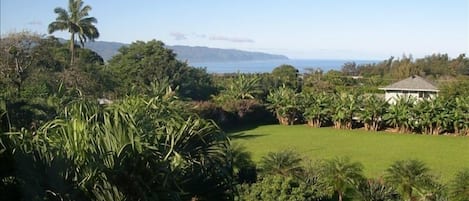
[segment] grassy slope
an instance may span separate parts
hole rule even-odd
[[[431,169],[433,173],[439,176],[444,181],[448,181],[453,178],[455,173],[465,167],[469,167],[469,138],[465,137],[443,136],[430,136],[407,134],[396,134],[381,132],[369,132],[361,130],[342,130],[330,128],[311,128],[304,125],[287,126],[273,125],[268,125],[248,130],[235,132],[230,134],[234,143],[242,144],[247,150],[251,152],[254,160],[259,161],[261,157],[272,151],[291,148],[301,153],[304,157],[312,160],[332,158],[338,156],[348,156],[354,161],[359,161],[364,165],[366,175],[370,177],[378,177],[382,175],[387,167],[396,160],[409,159],[418,159],[424,161]]]

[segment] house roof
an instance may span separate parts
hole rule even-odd
[[[422,91],[439,92],[438,88],[428,81],[423,78],[415,75],[405,79],[397,82],[387,86],[379,89],[389,91],[397,91],[395,90],[402,91]]]

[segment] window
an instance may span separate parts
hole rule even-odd
[[[424,92],[420,91],[419,93],[418,91],[418,98],[426,98],[426,94]]]

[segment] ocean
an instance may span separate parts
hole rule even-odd
[[[330,70],[340,70],[343,64],[347,62],[355,62],[356,64],[360,64],[375,63],[380,61],[372,60],[331,60],[309,59],[290,59],[286,60],[272,60],[250,61],[241,61],[235,62],[231,61],[225,62],[195,62],[193,63],[189,62],[189,65],[196,67],[206,67],[209,73],[233,73],[237,72],[246,73],[260,73],[271,72],[275,68],[283,64],[287,64],[291,65],[295,67],[301,72],[305,72],[305,69],[312,68],[319,68],[326,72]]]

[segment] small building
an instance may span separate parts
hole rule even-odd
[[[378,88],[381,90],[385,90],[385,99],[391,104],[395,103],[396,100],[400,97],[412,97],[416,99],[416,100],[420,100],[432,98],[436,97],[439,91],[437,87],[430,82],[419,76],[414,75],[408,78],[397,82],[382,88]]]

